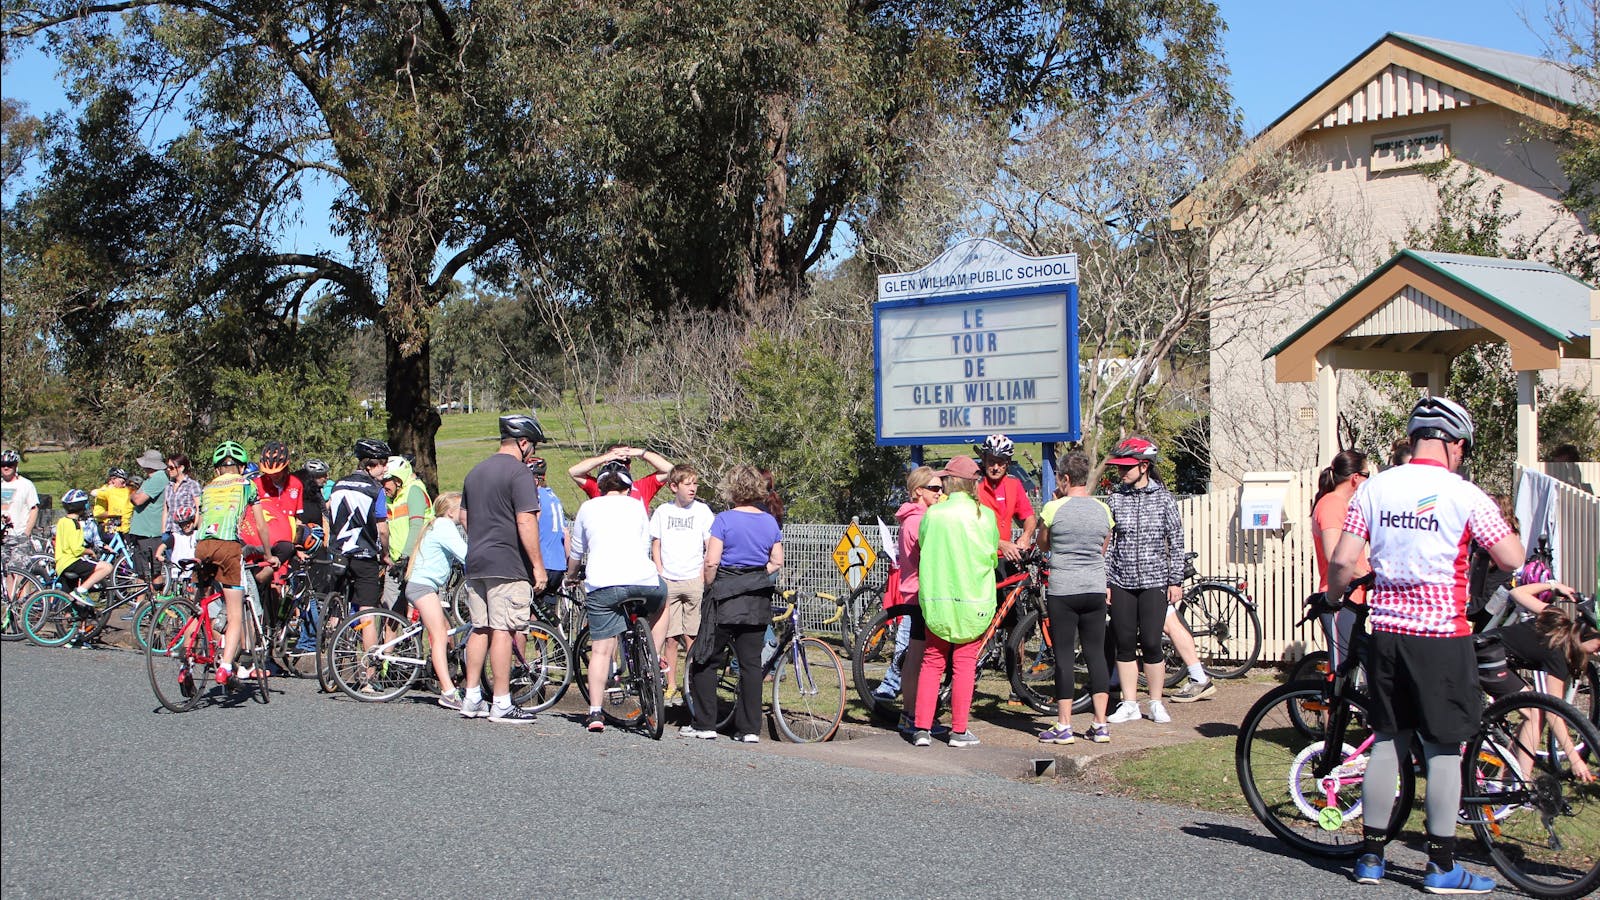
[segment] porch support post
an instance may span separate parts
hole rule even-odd
[[[1516,372],[1517,384],[1517,462],[1525,467],[1534,467],[1538,461],[1538,432],[1535,387],[1537,379],[1537,370],[1521,370]]]
[[[1333,353],[1329,350],[1325,350],[1317,355],[1316,385],[1317,389],[1318,455],[1316,462],[1320,466],[1325,466],[1339,452],[1338,439],[1338,370],[1334,364]]]
[[[1449,382],[1449,371],[1450,359],[1446,357],[1439,357],[1431,362],[1426,372],[1427,378],[1427,388],[1429,396],[1442,396],[1446,394]]]

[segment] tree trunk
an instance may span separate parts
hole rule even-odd
[[[769,315],[782,304],[793,299],[790,287],[795,274],[784,270],[799,263],[786,251],[788,207],[790,133],[795,103],[787,93],[764,96],[763,180],[761,205],[758,215],[753,253],[754,277],[748,285],[741,285],[748,293],[741,297],[746,312]]]
[[[414,471],[434,495],[439,491],[435,439],[442,421],[432,400],[430,369],[430,339],[427,314],[429,308],[422,295],[421,282],[406,283],[403,278],[395,278],[384,311],[386,362],[385,389],[388,434],[397,454],[412,454]]]

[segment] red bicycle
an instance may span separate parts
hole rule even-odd
[[[146,652],[147,671],[152,689],[162,706],[174,712],[186,712],[195,708],[216,688],[215,675],[222,653],[223,641],[216,628],[213,606],[220,612],[223,602],[222,591],[213,589],[195,601],[183,598],[170,600],[157,610]],[[264,704],[270,700],[267,685],[268,644],[265,638],[261,606],[254,593],[246,590],[240,650],[235,665],[238,679],[254,681],[253,697]],[[202,586],[211,585],[215,578],[215,566],[203,565],[198,570],[196,584]]]

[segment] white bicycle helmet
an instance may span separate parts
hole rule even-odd
[[[1474,442],[1474,425],[1470,414],[1459,404],[1441,396],[1429,396],[1421,398],[1413,407],[1407,429],[1407,435],[1412,438],[1433,438],[1448,441],[1464,441],[1465,450],[1470,453]]]
[[[1008,460],[1014,456],[1014,443],[1005,434],[991,434],[977,447],[980,454]]]

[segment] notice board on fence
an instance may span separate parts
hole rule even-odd
[[[985,238],[956,245],[920,270],[879,276],[874,316],[874,353],[877,444],[912,445],[977,442],[990,433],[1003,432],[1015,441],[1063,441],[1081,439],[1079,386],[1077,256],[1027,257]]]

